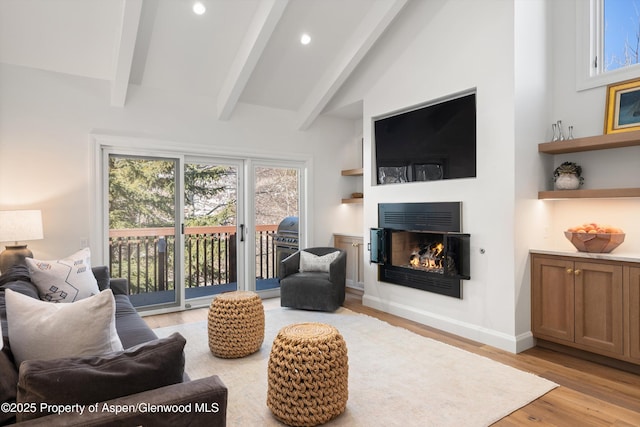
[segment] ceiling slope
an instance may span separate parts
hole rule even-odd
[[[407,0],[396,0],[376,3],[371,9],[346,43],[344,47],[336,56],[335,60],[327,69],[322,78],[312,90],[299,111],[299,130],[305,130],[313,123],[352,72],[373,46],[376,41],[382,34],[406,4]]]
[[[0,63],[101,80],[110,85],[110,98],[104,101],[113,106],[126,108],[131,85],[192,96],[212,98],[218,107],[217,119],[229,120],[239,102],[292,111],[298,116],[298,129],[307,129],[319,116],[357,67],[379,42],[409,0],[201,0],[208,10],[202,15],[196,15],[191,9],[195,0],[1,0],[0,5]],[[300,35],[305,32],[311,34],[311,44],[304,46],[300,42]],[[345,116],[353,120],[354,111]]]
[[[248,30],[232,65],[227,78],[218,95],[218,118],[222,120],[229,119],[252,73],[287,5],[290,0],[265,0],[260,5]]]

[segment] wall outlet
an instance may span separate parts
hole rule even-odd
[[[80,240],[80,245],[81,249],[88,247],[89,247],[89,239],[85,237],[82,237]]]

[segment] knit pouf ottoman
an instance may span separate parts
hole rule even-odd
[[[345,411],[348,395],[348,357],[345,341],[337,329],[330,325],[319,323],[301,323],[287,326],[281,329],[273,343],[268,364],[268,382],[267,405],[275,417],[289,426],[314,426],[325,423],[341,414]]]
[[[265,321],[263,304],[260,298],[255,292],[247,291],[235,291],[218,295],[210,304],[208,316],[208,338],[210,351],[216,356],[222,358],[240,358],[251,354],[260,349],[264,339]]]

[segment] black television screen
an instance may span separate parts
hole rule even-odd
[[[422,181],[476,177],[476,94],[472,93],[376,120],[374,126],[376,161],[379,184],[401,182]]]

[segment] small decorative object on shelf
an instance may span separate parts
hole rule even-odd
[[[564,162],[554,170],[554,179],[556,190],[574,190],[579,188],[583,183],[584,179],[581,175],[582,171],[582,167],[573,162]]]
[[[579,252],[602,253],[608,253],[624,242],[625,234],[622,229],[606,225],[602,225],[595,223],[586,223],[570,228],[564,232],[565,236],[574,246]]]
[[[551,141],[553,142],[558,141],[558,130],[557,125],[558,124],[554,123],[552,125],[552,137]]]
[[[565,139],[563,132],[562,123],[562,121],[558,119],[557,124],[558,140],[560,141],[564,141]]]
[[[552,124],[552,137],[551,142],[569,140],[574,139],[573,134],[573,126],[568,126],[568,135],[565,137],[562,125],[562,121],[558,120],[557,122]]]

